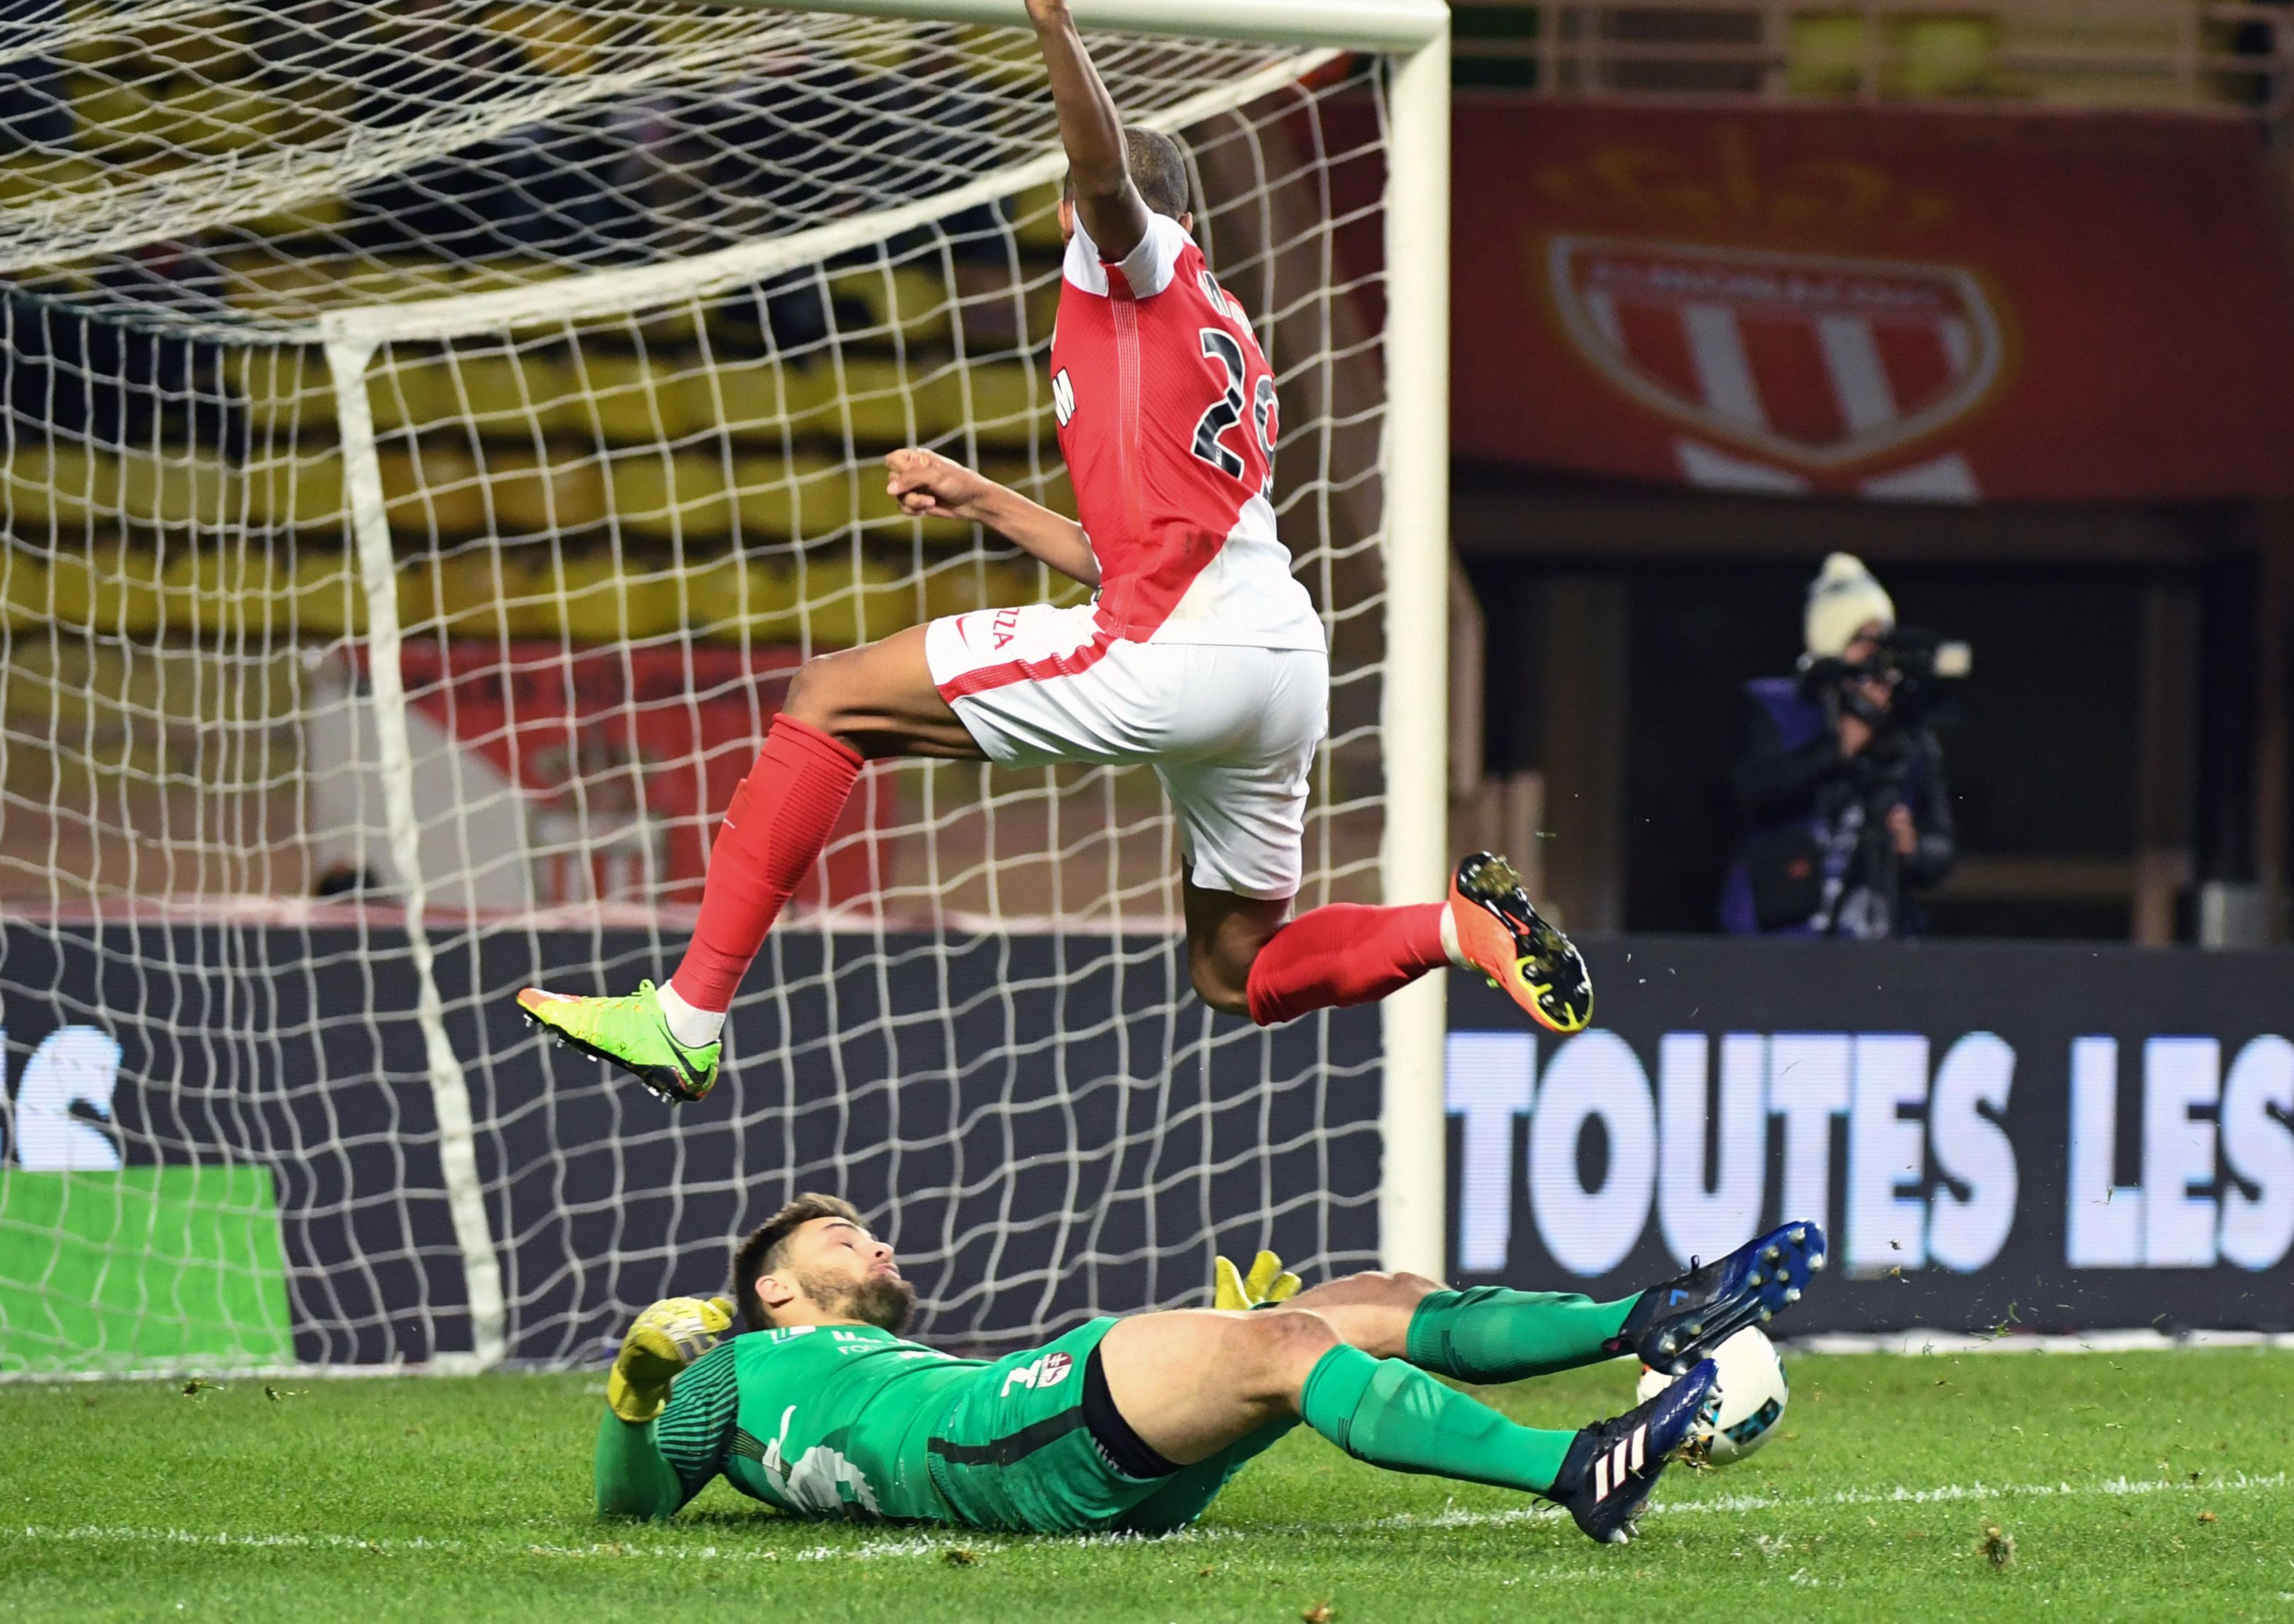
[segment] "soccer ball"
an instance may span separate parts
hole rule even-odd
[[[1747,1327],[1726,1339],[1709,1355],[1718,1363],[1720,1402],[1714,1421],[1700,1426],[1690,1448],[1696,1455],[1715,1466],[1732,1464],[1760,1449],[1784,1413],[1788,1398],[1787,1379],[1774,1346],[1759,1329]],[[1675,1378],[1644,1366],[1637,1391],[1644,1403],[1665,1390]]]

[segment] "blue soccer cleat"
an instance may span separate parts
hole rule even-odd
[[[1567,1509],[1582,1531],[1599,1544],[1624,1544],[1634,1535],[1637,1515],[1667,1463],[1694,1435],[1701,1421],[1709,1421],[1720,1402],[1717,1364],[1706,1359],[1651,1401],[1619,1417],[1593,1424],[1577,1433],[1549,1497]]]
[[[1737,1330],[1766,1320],[1800,1299],[1812,1275],[1824,1267],[1826,1242],[1820,1225],[1802,1221],[1779,1227],[1708,1265],[1693,1261],[1689,1271],[1644,1292],[1607,1347],[1614,1353],[1633,1352],[1649,1368],[1676,1376]]]

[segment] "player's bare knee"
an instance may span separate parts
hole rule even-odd
[[[1208,954],[1195,956],[1191,962],[1191,980],[1199,997],[1212,1008],[1224,1013],[1246,1016],[1249,1013],[1247,988],[1248,972],[1247,967],[1239,974],[1216,958]]]
[[[848,743],[853,743],[872,719],[855,666],[856,650],[845,650],[814,656],[801,666],[791,681],[782,710],[785,715]]]
[[[1289,1308],[1256,1312],[1235,1323],[1244,1346],[1248,1384],[1256,1395],[1271,1397],[1295,1393],[1322,1357],[1342,1340],[1336,1328],[1320,1314],[1308,1310]]]

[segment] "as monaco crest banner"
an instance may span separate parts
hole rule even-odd
[[[1919,499],[2157,499],[2294,494],[2294,291],[2254,130],[2231,119],[1867,110],[1687,110],[1468,101],[1456,112],[1452,444],[1464,458],[1736,490]]]

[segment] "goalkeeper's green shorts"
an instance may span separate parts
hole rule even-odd
[[[978,1528],[1051,1533],[1109,1531],[1160,1532],[1192,1522],[1242,1464],[1287,1426],[1243,1441],[1203,1462],[1175,1468],[1146,1446],[1114,1409],[1099,1368],[1098,1345],[1118,1320],[1097,1319],[1038,1348],[1018,1352],[980,1368],[952,1401],[928,1440],[928,1469],[956,1522]]]

